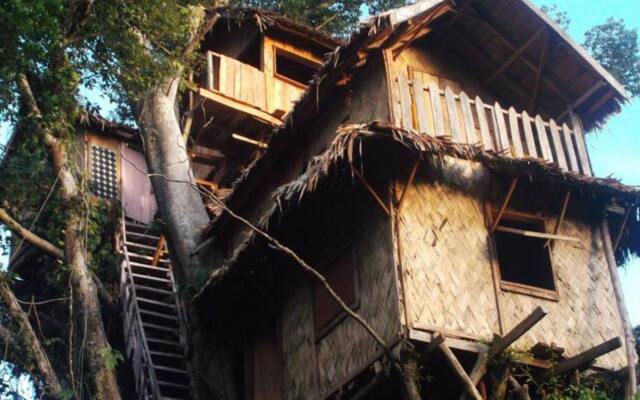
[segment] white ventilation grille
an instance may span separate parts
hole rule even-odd
[[[97,146],[91,146],[91,175],[92,179],[91,189],[93,194],[100,197],[108,199],[113,199],[117,197],[118,192],[117,185],[116,162],[116,154],[112,151],[106,148]]]

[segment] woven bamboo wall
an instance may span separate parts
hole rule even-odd
[[[372,362],[381,349],[363,327],[350,318],[344,319],[319,340],[314,337],[311,282],[307,281],[299,285],[284,301],[283,322],[284,382],[287,399],[307,399],[318,395],[322,398],[336,390],[350,378]],[[357,205],[356,226],[353,239],[357,273],[359,300],[358,312],[389,344],[398,339],[401,330],[397,282],[394,269],[393,250],[390,219],[366,192],[361,191],[353,200]]]
[[[581,239],[581,244],[557,241],[553,257],[554,271],[557,277],[559,301],[552,301],[498,290],[498,303],[495,296],[487,230],[484,223],[483,188],[488,187],[486,171],[478,164],[464,161],[445,159],[445,166],[437,173],[440,179],[427,178],[423,175],[409,188],[400,219],[400,240],[406,289],[406,305],[410,324],[453,330],[489,339],[493,332],[499,333],[498,304],[503,327],[507,331],[539,305],[543,305],[550,314],[515,345],[519,348],[527,348],[538,342],[552,343],[565,348],[567,355],[574,355],[615,336],[623,336],[623,331],[602,246],[599,229],[570,219],[563,224],[560,234],[576,236]],[[617,369],[625,364],[624,350],[620,349],[596,361],[600,365]],[[547,229],[552,230],[555,219],[549,215]]]

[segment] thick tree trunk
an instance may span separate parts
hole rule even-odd
[[[145,93],[138,105],[137,121],[142,133],[147,163],[160,212],[168,235],[173,257],[179,266],[179,276],[183,281],[202,266],[196,257],[192,259],[191,254],[198,243],[202,231],[209,220],[201,196],[193,186],[195,182],[190,166],[186,145],[182,137],[175,108],[179,77],[168,77],[161,84]]]
[[[6,282],[0,282],[0,298],[3,302],[11,318],[20,327],[20,340],[24,345],[26,351],[35,364],[35,368],[37,373],[43,380],[45,392],[51,397],[58,398],[62,396],[62,388],[55,372],[47,356],[45,351],[35,333],[26,313],[20,306],[14,294],[8,286]],[[3,331],[3,339],[9,342],[15,339],[8,331]]]
[[[60,178],[60,188],[62,197],[69,206],[69,214],[66,221],[65,232],[65,259],[71,270],[71,279],[80,314],[86,330],[83,334],[86,338],[86,359],[89,366],[95,391],[94,398],[101,399],[117,400],[121,398],[114,370],[107,368],[104,358],[111,350],[106,335],[102,321],[98,297],[98,291],[91,272],[88,267],[85,238],[86,228],[83,217],[82,196],[72,170],[72,166],[65,143],[59,139],[45,126],[41,126],[41,132],[42,138],[51,156],[55,171]],[[42,120],[42,114],[34,96],[26,76],[20,76],[17,82],[23,99],[31,114],[37,118]]]

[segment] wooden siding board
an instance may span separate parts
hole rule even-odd
[[[526,111],[523,111],[522,116],[522,123],[525,136],[525,140],[527,147],[527,155],[531,157],[537,158],[538,154],[531,125],[533,121],[532,120]]]
[[[579,168],[574,146],[572,138],[572,133],[569,127],[565,124],[562,125],[562,134],[564,139],[565,147],[567,151],[569,158],[568,156],[569,167],[570,171],[579,173]]]
[[[486,150],[490,150],[494,149],[489,129],[488,122],[486,118],[486,112],[485,107],[480,97],[476,95],[475,102],[476,110],[477,112],[481,135],[484,147]]]
[[[509,126],[511,141],[513,144],[513,152],[514,156],[518,158],[522,158],[524,154],[521,139],[518,120],[518,116],[515,109],[511,106],[508,111],[509,119]]]
[[[466,138],[460,128],[458,112],[456,101],[453,92],[450,87],[446,87],[445,92],[445,97],[449,120],[449,122],[452,134],[452,140],[455,142],[459,142],[464,143]]]
[[[559,127],[552,118],[549,122],[552,140],[553,146],[555,150],[556,157],[556,161],[561,168],[568,171],[568,166],[566,160],[565,154],[561,139]]]
[[[434,117],[435,132],[435,136],[443,136],[445,133],[443,112],[442,105],[440,98],[440,90],[436,82],[431,81],[429,84],[429,96]]]
[[[402,128],[409,130],[413,130],[414,127],[413,120],[412,103],[408,81],[404,75],[400,74],[398,77],[398,82],[402,114]]]
[[[418,122],[418,132],[423,133],[429,132],[429,127],[427,113],[427,107],[425,99],[425,94],[424,85],[421,76],[414,76],[413,81],[414,96],[417,116]]]
[[[467,142],[471,144],[477,144],[479,141],[478,137],[476,133],[473,115],[469,97],[463,90],[460,94],[460,97],[462,113],[466,135]]]

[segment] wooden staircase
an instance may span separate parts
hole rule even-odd
[[[165,400],[190,399],[191,394],[185,354],[184,320],[181,305],[177,296],[175,282],[164,238],[149,227],[123,218],[121,237],[121,249],[124,257],[121,278],[121,302],[123,310],[127,356],[132,364],[135,377],[137,397],[140,400]]]

